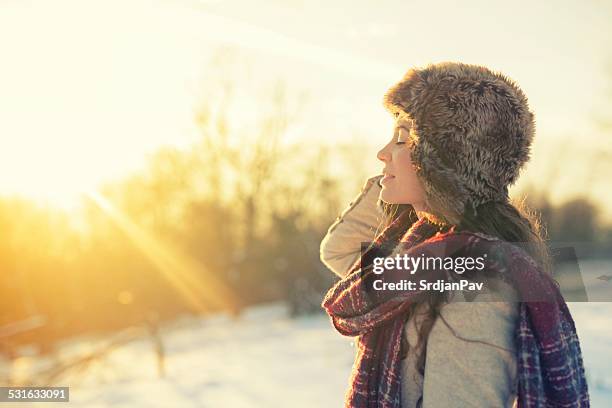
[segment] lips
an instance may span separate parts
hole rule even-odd
[[[380,182],[382,184],[386,182],[387,182],[395,177],[395,176],[392,175],[388,173],[384,172],[383,173],[383,177]]]

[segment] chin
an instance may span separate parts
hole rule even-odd
[[[388,188],[382,188],[379,198],[383,201],[388,204],[410,204],[415,201],[410,199],[410,198],[389,190]]]
[[[390,192],[384,188],[381,191],[380,195],[380,199],[386,203],[389,204],[400,204],[400,203],[392,192]]]

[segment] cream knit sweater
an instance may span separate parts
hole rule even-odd
[[[407,358],[402,361],[402,408],[477,407],[513,407],[516,402],[516,350],[513,336],[518,313],[518,303],[495,300],[494,294],[478,294],[477,302],[453,302],[445,304],[440,311],[443,319],[438,318],[431,329],[427,342],[425,376],[421,375],[416,368],[416,355],[412,346]],[[380,191],[379,176],[368,179],[362,190],[330,227],[320,246],[321,261],[341,278],[360,256],[360,243],[372,241],[382,220],[380,211],[376,205]],[[417,343],[416,330],[422,319],[424,308],[420,307],[405,325],[404,335],[411,346]],[[503,289],[513,291],[507,287]]]

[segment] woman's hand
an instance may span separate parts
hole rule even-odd
[[[330,227],[320,246],[320,257],[323,263],[335,273],[342,278],[360,255],[362,242],[369,242],[373,240],[382,220],[382,214],[377,204],[381,189],[379,182],[383,175],[378,175],[369,178],[364,184],[360,192],[344,210]]]

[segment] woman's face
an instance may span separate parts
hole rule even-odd
[[[382,189],[379,197],[385,202],[392,204],[411,204],[418,211],[425,211],[425,194],[419,179],[417,177],[411,158],[409,143],[411,143],[410,136],[411,123],[407,119],[400,117],[396,121],[393,135],[391,139],[377,154],[377,158],[384,163],[383,174],[385,175],[381,181]]]

